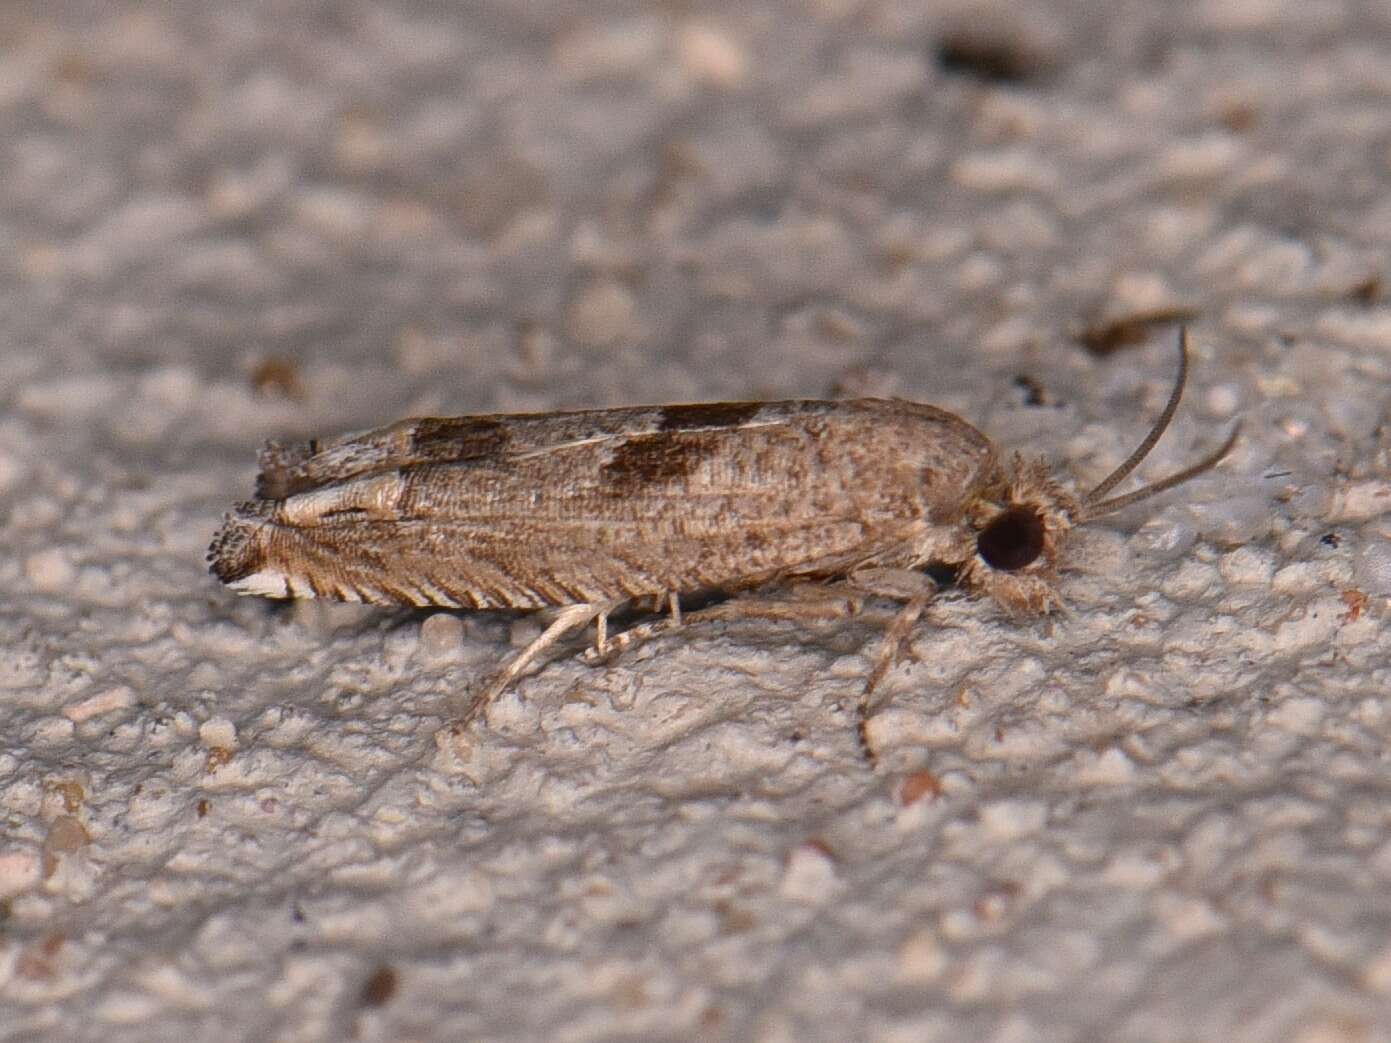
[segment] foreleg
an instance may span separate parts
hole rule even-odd
[[[877,756],[869,741],[868,724],[871,714],[873,693],[888,672],[900,659],[913,629],[938,590],[937,583],[922,573],[910,570],[888,569],[866,569],[849,576],[849,584],[868,593],[906,602],[885,632],[875,663],[862,690],[857,717],[857,736],[863,753],[870,766],[876,765]]]

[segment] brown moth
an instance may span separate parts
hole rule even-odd
[[[596,620],[594,659],[680,623],[681,596],[813,583],[822,599],[740,597],[685,617],[815,619],[853,611],[862,595],[880,595],[902,602],[860,698],[859,734],[867,756],[870,697],[938,587],[924,570],[950,572],[965,591],[987,596],[1016,616],[1040,615],[1060,606],[1055,583],[1067,535],[1076,527],[1155,495],[1214,467],[1233,446],[1237,430],[1203,460],[1134,492],[1107,497],[1150,452],[1177,410],[1187,376],[1187,331],[1183,331],[1178,375],[1163,413],[1137,449],[1094,489],[1078,494],[1053,477],[1040,461],[1002,457],[988,438],[965,421],[936,407],[898,400],[740,402],[640,407],[542,414],[410,419],[375,430],[261,450],[255,500],[236,505],[214,538],[208,557],[213,574],[241,594],[449,608],[558,610],[548,628],[473,696],[459,723],[468,723],[539,655],[569,632]],[[670,607],[671,619],[609,638],[606,617],[622,605],[645,600]]]

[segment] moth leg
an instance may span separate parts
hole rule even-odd
[[[938,590],[937,584],[924,574],[910,570],[876,568],[863,570],[851,575],[850,583],[870,593],[906,602],[886,631],[875,663],[862,690],[857,719],[857,735],[862,752],[871,768],[877,763],[877,755],[869,741],[868,724],[871,714],[873,693],[888,672],[900,659],[912,630]]]
[[[599,616],[595,644],[581,653],[578,658],[587,665],[596,665],[611,661],[627,649],[655,635],[679,628],[684,622],[677,592],[672,592],[654,598],[654,611],[660,611],[664,602],[670,608],[670,617],[639,624],[612,636],[607,635],[607,612]]]
[[[738,598],[687,614],[684,619],[689,623],[711,620],[760,620],[795,622],[827,622],[840,620],[857,613],[860,607],[859,598],[830,593],[823,588],[816,590],[816,597],[775,598],[771,597],[750,597]]]
[[[924,573],[910,569],[877,567],[858,569],[851,573],[844,582],[847,586],[864,594],[901,602],[907,602],[919,597],[932,597],[939,589],[939,584]]]
[[[596,618],[596,632],[594,648],[597,654],[606,656],[608,647],[607,626],[608,612],[600,612]]]
[[[878,685],[900,658],[908,637],[930,601],[928,597],[918,597],[910,601],[902,608],[885,634],[875,664],[862,690],[857,716],[856,729],[861,750],[868,764],[873,768],[877,762],[877,755],[869,740],[868,725],[871,714],[873,693]]]
[[[861,598],[828,593],[826,587],[807,585],[806,590],[814,592],[814,597],[781,598],[768,596],[748,596],[737,598],[691,612],[682,613],[676,594],[671,595],[672,614],[668,617],[638,624],[608,639],[606,651],[593,646],[580,654],[581,660],[590,666],[608,661],[627,650],[685,625],[715,620],[729,621],[758,619],[788,622],[824,622],[842,619],[859,611]]]
[[[608,660],[623,647],[615,648],[612,643],[625,635],[619,634],[611,641],[608,634],[608,613],[621,603],[614,603],[598,613],[596,619],[596,632],[594,645],[582,655],[586,664]],[[654,598],[653,611],[660,611],[664,602],[669,598],[672,614],[672,625],[678,628],[681,624],[681,614],[678,597],[674,591],[667,595],[659,595]]]
[[[652,637],[675,629],[677,625],[671,618],[662,618],[633,626],[626,630],[611,636],[601,645],[597,643],[579,654],[579,659],[587,665],[598,665],[610,661],[628,649],[640,644]]]
[[[604,617],[615,607],[615,603],[583,603],[564,607],[558,612],[553,621],[541,634],[503,666],[486,687],[474,695],[458,720],[458,726],[466,726],[480,715],[486,707],[508,687],[540,654],[563,638],[570,631],[584,627],[591,619]]]

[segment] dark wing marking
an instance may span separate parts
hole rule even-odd
[[[810,401],[775,403],[747,402],[635,407],[575,412],[406,419],[382,428],[292,444],[266,443],[258,457],[257,497],[279,500],[329,484],[425,463],[491,461],[546,452],[574,445],[596,445],[651,433],[730,429],[752,422],[777,423],[785,416],[834,404]]]

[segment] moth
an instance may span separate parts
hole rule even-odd
[[[819,618],[856,610],[864,597],[883,596],[899,604],[859,700],[858,731],[865,754],[872,695],[947,574],[965,591],[992,599],[1015,617],[1036,616],[1058,608],[1057,575],[1072,530],[1178,485],[1214,467],[1232,449],[1238,430],[1196,463],[1128,494],[1109,495],[1145,458],[1175,416],[1188,375],[1188,334],[1180,332],[1178,374],[1163,412],[1135,452],[1087,492],[1075,492],[1040,461],[1002,454],[980,430],[945,410],[904,400],[724,402],[536,414],[407,419],[386,427],[292,445],[267,444],[260,453],[255,499],[236,505],[221,524],[207,555],[212,572],[239,594],[483,610],[555,610],[549,626],[473,694],[458,723],[467,724],[550,646],[593,621],[597,629],[590,662],[682,623],[681,599],[712,592],[741,595],[684,618]],[[621,607],[646,602],[669,609],[670,616],[610,637],[607,617]],[[789,585],[812,595],[787,598]]]

